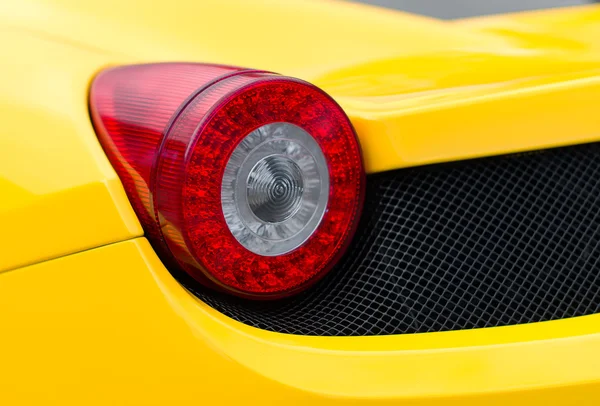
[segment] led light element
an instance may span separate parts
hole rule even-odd
[[[307,288],[325,275],[343,255],[355,231],[362,208],[365,177],[360,148],[350,121],[341,108],[323,91],[303,81],[270,73],[217,65],[167,63],[121,67],[104,71],[95,79],[91,90],[90,110],[100,141],[121,179],[149,240],[173,274],[181,280],[190,277],[205,286],[247,298],[272,299],[288,296]]]
[[[247,199],[252,213],[264,222],[273,223],[279,223],[288,219],[297,212],[301,204],[304,187],[302,171],[294,161],[288,158],[276,155],[271,155],[262,159],[252,168],[247,180]]]
[[[225,169],[221,191],[221,202],[226,222],[233,235],[244,247],[259,255],[280,255],[296,249],[312,235],[320,223],[327,205],[329,194],[329,173],[325,158],[319,146],[312,136],[299,127],[289,123],[278,122],[265,125],[253,131],[244,138],[233,152]]]

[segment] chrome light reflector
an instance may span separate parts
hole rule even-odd
[[[278,122],[265,125],[249,133],[234,150],[226,166],[222,182],[221,195],[222,210],[227,224],[237,241],[249,250],[257,254],[267,256],[279,255],[292,251],[302,245],[314,232],[320,223],[327,206],[329,191],[329,175],[327,163],[322,151],[315,139],[306,131],[295,125],[283,122]]]

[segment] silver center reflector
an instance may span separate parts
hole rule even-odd
[[[279,122],[265,125],[249,133],[234,150],[226,166],[222,182],[221,197],[222,210],[227,224],[234,237],[247,249],[259,255],[272,256],[285,254],[299,247],[313,234],[320,223],[327,206],[329,194],[329,175],[327,163],[321,150],[315,139],[303,129],[290,123]]]

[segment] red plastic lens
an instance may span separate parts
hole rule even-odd
[[[269,73],[222,66],[195,64],[156,64],[115,68],[102,72],[94,81],[91,91],[91,113],[99,138],[120,177],[149,238],[163,259],[181,268],[202,284],[246,297],[277,298],[298,292],[322,277],[337,261],[346,249],[358,222],[364,193],[364,172],[359,144],[350,122],[340,107],[325,93],[306,82]],[[225,172],[237,158],[240,163],[239,175],[228,199],[229,176]],[[314,227],[295,246],[286,235],[304,228],[303,218]],[[261,209],[256,216],[246,198]],[[278,219],[274,204],[280,204],[283,215]],[[248,213],[240,216],[230,205]],[[268,128],[274,135],[269,142],[266,137]],[[252,140],[258,146],[244,149]],[[322,155],[325,166],[317,165]],[[280,244],[288,244],[282,251]]]

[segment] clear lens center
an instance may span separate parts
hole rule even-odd
[[[261,220],[270,223],[278,223],[286,220],[295,214],[301,206],[304,187],[301,168],[293,160],[282,156],[269,156],[259,161],[254,167],[249,174],[247,182],[247,197],[250,208],[254,215]]]
[[[321,148],[313,137],[303,129],[293,124],[282,122],[275,122],[263,126],[249,133],[236,147],[231,155],[224,171],[221,189],[221,204],[225,220],[232,234],[245,248],[259,255],[270,256],[282,255],[298,248],[313,234],[319,225],[327,208],[329,196],[329,175],[328,166]]]

